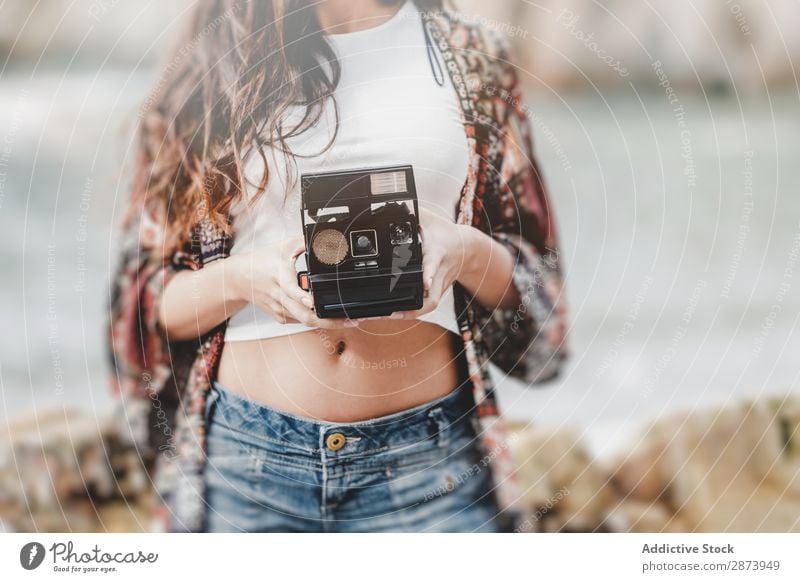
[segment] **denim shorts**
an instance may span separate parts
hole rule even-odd
[[[413,408],[361,422],[339,423],[317,421],[288,414],[239,395],[214,382],[207,400],[206,527],[207,531],[290,532],[498,532],[499,515],[489,468],[485,463],[476,429],[473,394],[467,383],[443,397]]]

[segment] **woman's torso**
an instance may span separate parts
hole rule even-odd
[[[390,20],[376,28],[330,37],[342,65],[342,77],[335,93],[341,122],[332,148],[323,152],[334,123],[333,109],[327,107],[318,126],[288,141],[296,157],[287,180],[283,157],[269,150],[270,182],[267,190],[253,208],[234,210],[235,239],[232,254],[256,250],[259,246],[301,233],[300,203],[296,177],[307,172],[410,163],[414,168],[420,206],[453,220],[467,170],[468,152],[458,101],[446,73],[444,86],[437,85],[430,66],[419,17],[410,1]],[[442,309],[418,321],[376,320],[362,323],[361,327],[338,330],[312,330],[298,324],[283,327],[251,305],[234,315],[229,324],[218,377],[221,384],[258,401],[301,416],[336,421],[356,421],[401,410],[436,398],[455,388],[457,380],[451,335],[458,332],[451,288],[444,299]],[[253,181],[257,182],[262,168],[254,156]],[[297,269],[305,267],[301,257]]]
[[[299,416],[336,422],[353,422],[388,414],[418,405],[448,393],[459,384],[456,355],[450,332],[435,324],[416,321],[376,321],[364,322],[360,328],[337,330],[319,330],[254,341],[226,343],[221,358],[218,379],[226,388],[273,407]]]

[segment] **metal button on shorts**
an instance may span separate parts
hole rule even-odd
[[[326,444],[328,448],[334,451],[341,449],[345,445],[346,437],[341,433],[336,432],[329,435],[326,440]]]

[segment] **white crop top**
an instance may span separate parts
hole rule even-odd
[[[331,148],[320,154],[329,141],[335,121],[333,107],[325,107],[319,123],[304,132],[287,140],[292,152],[297,155],[290,167],[291,179],[287,179],[285,161],[280,151],[265,149],[270,171],[267,189],[251,208],[242,201],[232,209],[234,238],[231,255],[250,252],[283,239],[302,235],[299,176],[304,173],[407,164],[413,165],[419,205],[454,221],[460,193],[467,176],[469,151],[457,96],[446,70],[442,70],[445,86],[437,84],[430,65],[420,15],[413,2],[407,0],[400,10],[386,22],[365,30],[327,36],[341,64],[341,80],[334,94],[340,117],[338,132]],[[280,324],[272,316],[249,304],[230,318],[225,337],[225,341],[245,341],[292,334],[313,329],[301,324]],[[459,334],[451,287],[436,310],[419,318]],[[245,172],[249,181],[258,184],[264,169],[260,156],[251,154],[246,161]],[[294,127],[293,122],[302,118],[303,108],[298,106],[288,111],[285,127]],[[298,270],[305,269],[305,258],[301,254],[296,266]]]

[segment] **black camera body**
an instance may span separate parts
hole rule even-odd
[[[299,273],[298,278],[301,287],[313,293],[315,310],[319,318],[357,318],[389,315],[393,312],[420,309],[423,301],[422,268],[422,250],[420,241],[417,196],[412,166],[406,165],[355,170],[307,174],[301,175],[302,217],[308,271]]]

